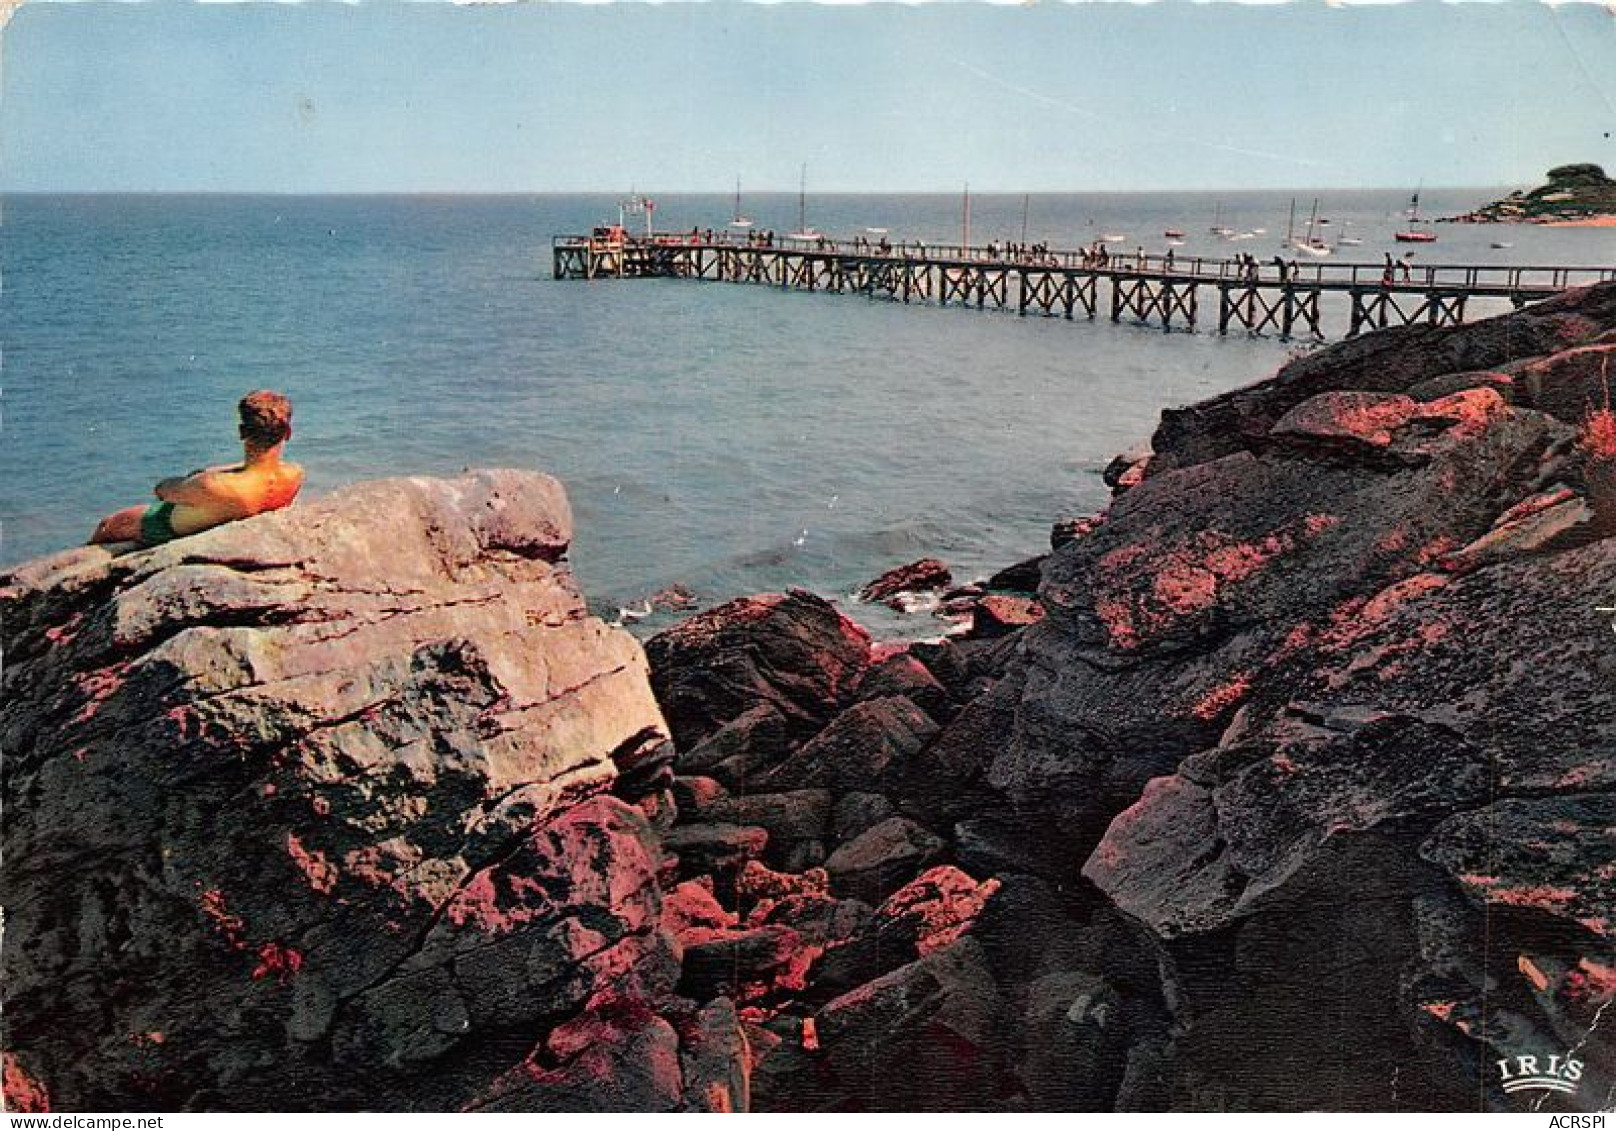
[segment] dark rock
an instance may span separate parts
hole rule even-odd
[[[1043,563],[1048,555],[1041,555],[1013,565],[991,575],[985,583],[988,590],[1024,594],[1035,594],[1041,579]]]
[[[1019,647],[1017,640],[1012,638],[1013,633],[997,637],[960,639],[956,644],[959,656],[963,660],[968,677],[965,687],[965,699],[972,699],[998,681],[1011,668]]]
[[[902,697],[889,697],[855,704],[832,721],[829,725],[759,783],[760,788],[782,788],[798,786],[822,786],[838,791],[865,789],[880,783],[891,768],[900,768],[936,734],[938,727],[917,705]]]
[[[1156,959],[1141,931],[1113,951],[1095,942],[1089,924],[1097,898],[1091,890],[1084,891],[1087,900],[1081,900],[1072,891],[1011,868],[995,876],[1000,887],[982,909],[971,929],[971,935],[983,948],[998,979],[1004,984],[1023,987],[1049,974],[1083,969],[1108,970],[1117,965],[1116,954],[1129,950],[1143,953],[1153,969]]]
[[[1124,480],[1130,477],[1130,473],[1137,476],[1153,454],[1147,443],[1141,443],[1113,458],[1102,472],[1102,481],[1115,492],[1127,489]]]
[[[890,602],[902,595],[943,590],[952,583],[952,576],[946,564],[936,558],[925,558],[890,570],[865,586],[859,593],[859,600],[867,602]]]
[[[682,1061],[678,1034],[670,1022],[636,1002],[602,1004],[556,1028],[525,1060],[493,1082],[485,1093],[466,1105],[466,1110],[491,1112],[632,1111],[663,1112],[700,1104],[711,1083],[722,1087],[732,1080],[736,1065],[712,1055]],[[712,1076],[685,1078],[683,1068],[705,1068]],[[703,1050],[711,1050],[715,1042],[709,1036],[700,1043]],[[734,1051],[745,1048],[737,1036],[728,1046]]]
[[[839,844],[852,839],[867,829],[894,815],[897,809],[888,798],[881,794],[854,791],[845,794],[837,799],[832,816],[832,829],[834,841]]]
[[[951,697],[957,700],[966,698],[971,674],[967,659],[960,651],[956,642],[949,640],[916,642],[909,645],[906,653],[921,662],[947,691]]]
[[[1121,997],[1105,980],[1094,975],[1075,971],[1049,974],[1029,985],[1022,1024],[1023,1042],[1015,1071],[1027,1090],[1030,1109],[1044,1111],[1110,1111],[1127,1066],[1129,1047]]]
[[[1119,816],[1086,866],[1084,874],[1128,912],[1164,937],[1214,928],[1245,912],[1290,878],[1328,838],[1455,808],[1470,808],[1486,797],[1489,787],[1488,756],[1448,728],[1410,716],[1384,714],[1357,725],[1336,721],[1281,720],[1262,737],[1219,753],[1228,770],[1213,771],[1203,786],[1187,762],[1178,776],[1155,779],[1135,806]]]
[[[855,905],[867,911],[857,930],[839,937],[815,968],[811,995],[820,1002],[838,996],[914,960],[955,944],[975,923],[1001,884],[995,879],[978,882],[952,866],[943,866],[927,871],[892,894],[873,914],[862,902]]]
[[[1393,610],[1441,591],[1446,579],[1430,572],[1439,557],[1483,534],[1500,511],[1533,491],[1540,455],[1566,436],[1563,426],[1539,414],[1512,409],[1493,400],[1486,414],[1453,422],[1443,415],[1392,439],[1408,452],[1423,448],[1423,462],[1396,467],[1241,454],[1151,479],[1113,504],[1108,520],[1097,532],[1051,557],[1042,593],[1047,619],[1020,635],[1026,681],[1012,737],[988,771],[988,784],[1068,835],[1103,824],[1135,798],[1148,779],[1170,772],[1185,756],[1215,743],[1235,711],[1257,693],[1280,701],[1305,680],[1317,648],[1346,639]],[[1082,834],[1070,846],[1086,856]]]
[[[742,598],[697,615],[652,638],[646,645],[652,684],[680,750],[692,750],[730,722],[763,703],[772,706],[797,732],[807,732],[822,724],[844,703],[847,692],[869,662],[869,635],[821,598],[795,589],[787,594]]]
[[[768,854],[771,858],[787,852],[802,841],[823,841],[829,837],[832,800],[829,790],[808,789],[779,793],[762,793],[716,799],[694,810],[691,815],[698,821],[761,827],[768,832]]]
[[[1173,1092],[1173,1077],[1177,1074],[1170,1042],[1163,1038],[1148,1038],[1136,1042],[1127,1052],[1126,1065],[1111,1109],[1118,1112],[1161,1112],[1169,1109]]]
[[[677,806],[681,813],[689,814],[694,813],[717,800],[728,796],[728,792],[719,782],[714,779],[697,775],[675,777],[671,789]]]
[[[994,639],[1008,635],[1042,619],[1044,611],[1036,599],[1001,595],[988,595],[974,605],[970,635],[977,639]]]
[[[871,666],[857,684],[853,693],[856,702],[900,696],[916,704],[938,723],[945,723],[953,715],[956,708],[952,697],[932,673],[920,660],[904,651],[886,658]]]
[[[866,830],[831,854],[825,865],[836,892],[876,904],[939,858],[945,847],[942,840],[906,817],[892,817]]]
[[[813,1001],[826,1002],[926,955],[955,944],[975,923],[1001,884],[994,878],[979,883],[958,869],[946,865],[926,871],[888,897],[874,913],[862,902],[853,903],[864,912],[855,929],[835,937],[816,965],[807,996]]]
[[[829,1003],[814,1017],[822,1077],[813,1081],[812,1088],[841,1098],[837,1106],[875,1110],[926,1111],[984,1110],[993,1107],[1002,1088],[1005,1005],[979,949],[967,939],[875,980]],[[887,1070],[893,1064],[903,1065],[901,1073]]]
[[[934,822],[939,828],[951,825],[989,800],[983,781],[988,766],[1002,753],[1013,731],[1015,712],[1024,684],[1019,677],[1000,684],[969,703],[939,736],[907,762],[901,772],[894,775],[894,789],[902,807]]]
[[[680,1040],[680,1059],[684,1085],[682,1111],[726,1113],[750,1111],[751,1106],[749,1069],[752,1053],[739,1021],[734,1004],[722,998],[704,1005],[691,1019],[675,1018]]]
[[[766,829],[723,823],[684,823],[677,826],[664,835],[664,846],[680,858],[682,875],[689,876],[738,871],[747,861],[760,857],[769,841]]]
[[[954,852],[961,866],[977,874],[992,875],[1021,872],[1060,882],[1071,882],[1080,865],[1074,866],[1072,855],[1075,850],[1070,837],[1057,829],[1052,829],[1047,819],[1017,808],[1001,804],[992,806],[959,821],[954,828]]]
[[[819,947],[837,947],[832,953],[839,953],[840,945],[865,931],[875,913],[868,904],[858,900],[836,899],[821,893],[806,892],[779,897],[755,911],[749,920],[758,924],[783,924],[795,930],[811,945]],[[816,967],[815,984],[820,981]]]
[[[613,750],[610,756],[618,775],[611,792],[625,800],[636,801],[667,790],[673,782],[674,745],[658,727],[649,727],[639,733],[626,739]]]
[[[1579,425],[1591,410],[1611,404],[1610,371],[1616,364],[1616,345],[1604,344],[1568,350],[1516,366],[1514,374],[1518,404],[1548,413],[1568,424]]]
[[[1075,518],[1057,520],[1052,526],[1050,536],[1050,545],[1052,550],[1057,550],[1088,535],[1103,522],[1103,516],[1086,516]]]
[[[818,840],[806,840],[791,843],[779,856],[780,866],[787,871],[800,872],[817,867],[825,862],[827,855],[825,842]]]
[[[1424,402],[1433,401],[1474,388],[1490,388],[1507,403],[1516,404],[1515,378],[1507,373],[1489,370],[1445,374],[1417,382],[1409,386],[1406,392],[1414,400]]]
[[[1521,908],[1580,928],[1606,941],[1616,938],[1616,886],[1608,878],[1616,875],[1616,843],[1609,834],[1616,825],[1616,788],[1603,793],[1498,800],[1482,808],[1454,814],[1443,821],[1421,847],[1421,856],[1448,871],[1470,899],[1481,905]]]
[[[802,948],[801,936],[789,927],[772,925],[752,929],[715,932],[712,937],[686,946],[679,991],[701,1002],[720,995],[740,996],[747,983],[766,982],[796,959]]]
[[[1044,923],[1009,881],[970,932],[1014,986],[1072,971],[1103,979],[1121,1001],[1132,1051],[1122,1068],[1105,1052],[1107,1103],[1122,1107],[1421,1110],[1510,1105],[1487,1070],[1513,1047],[1581,1047],[1591,1067],[1616,1058],[1590,1031],[1610,982],[1608,852],[1586,839],[1616,791],[1609,734],[1610,620],[1588,595],[1616,593],[1616,541],[1603,537],[1583,491],[1594,445],[1574,439],[1569,408],[1533,409],[1560,374],[1568,389],[1586,389],[1588,355],[1546,356],[1603,336],[1616,321],[1616,286],[1568,294],[1515,316],[1458,330],[1400,332],[1296,361],[1277,378],[1166,420],[1146,480],[1114,501],[1103,522],[1050,557],[1040,591],[1047,619],[1023,632],[1001,685],[1019,681],[1006,736],[977,788],[986,794],[954,827],[954,857],[978,875],[1031,869],[1074,900]],[[1327,1075],[1317,1069],[1345,1041],[1363,1053]],[[1094,892],[1059,863],[1081,858]]]
[[[743,712],[714,731],[707,739],[678,757],[677,764],[680,772],[709,774],[732,787],[758,776],[789,754],[796,740],[791,723],[772,704],[762,703]]]

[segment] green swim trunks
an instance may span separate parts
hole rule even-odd
[[[172,527],[171,517],[176,505],[169,502],[158,502],[149,506],[141,516],[140,525],[140,541],[143,546],[156,546],[172,540],[178,536]]]

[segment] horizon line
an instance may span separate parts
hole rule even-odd
[[[668,189],[649,192],[632,188],[504,189],[284,189],[8,188],[0,185],[0,196],[254,196],[279,197],[504,197],[565,196],[662,197],[733,196],[733,189]],[[1041,189],[969,188],[972,196],[1120,196],[1136,194],[1382,192],[1419,193],[1494,190],[1511,187],[1515,182],[1499,182],[1488,184],[1423,185],[1413,189],[1406,183],[1374,185],[1301,185],[1270,187],[1249,186],[1113,189]],[[831,189],[807,193],[811,196],[961,196],[966,187],[953,189],[919,188],[851,190]],[[799,188],[768,188],[746,191],[745,196],[799,196]]]

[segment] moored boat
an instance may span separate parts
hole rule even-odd
[[[1435,232],[1420,226],[1423,222],[1419,214],[1419,190],[1416,191],[1411,198],[1410,207],[1404,211],[1410,222],[1411,227],[1394,233],[1394,240],[1403,243],[1433,243],[1438,238]]]

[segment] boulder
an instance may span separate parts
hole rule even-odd
[[[750,708],[720,726],[703,741],[679,755],[675,761],[681,773],[708,774],[733,787],[757,777],[783,759],[794,747],[796,740],[791,722],[772,704],[765,702]]]
[[[1103,516],[1083,516],[1081,517],[1059,519],[1052,524],[1050,535],[1051,550],[1057,550],[1088,535],[1103,522]]]
[[[973,606],[970,636],[974,639],[994,639],[1008,635],[1037,622],[1045,613],[1037,600],[1030,598],[995,594],[983,597]]]
[[[1100,976],[1074,971],[1049,974],[1030,984],[1021,1025],[1024,1040],[1016,1062],[1016,1073],[1027,1091],[1029,1109],[1039,1111],[1111,1111],[1127,1066],[1129,1048],[1122,996]]]
[[[921,661],[906,651],[892,655],[872,665],[861,678],[854,690],[854,699],[860,702],[900,696],[914,703],[940,724],[952,717],[956,707],[948,691]]]
[[[835,1106],[865,1110],[922,1111],[986,1110],[995,1106],[1002,1088],[1005,1004],[979,947],[966,939],[861,986],[829,1003],[815,1015],[819,1078],[804,1083],[807,1090],[836,1097]]]
[[[869,792],[853,791],[843,795],[836,800],[832,816],[832,839],[839,844],[850,840],[867,829],[894,815],[896,810],[892,802],[883,795]]]
[[[824,787],[839,792],[871,788],[880,784],[889,771],[896,773],[937,733],[938,727],[915,703],[899,696],[859,702],[845,711],[759,783],[759,788]]]
[[[844,704],[848,691],[869,662],[869,635],[823,599],[798,589],[787,593],[742,598],[696,615],[653,637],[646,645],[653,686],[680,750],[692,750],[730,722],[763,704],[771,706],[797,732],[810,732],[825,722]]]
[[[681,1104],[678,1037],[663,1019],[678,972],[678,943],[661,927],[660,848],[646,819],[608,790],[657,764],[666,734],[636,641],[590,617],[565,562],[571,521],[560,485],[543,475],[494,470],[452,480],[388,479],[119,558],[90,547],[18,567],[0,578],[7,663],[0,728],[4,748],[4,987],[8,1054],[58,1108],[117,1110],[348,1108],[447,1110],[482,1104],[536,1047],[554,1089],[504,1094],[506,1105]],[[590,1028],[605,998],[641,1003],[588,1076],[566,1076],[568,1027]]]
[[[756,928],[715,932],[711,937],[686,945],[680,991],[695,1000],[706,1001],[720,995],[735,997],[748,993],[747,984],[766,982],[792,964],[802,952],[802,938],[797,932],[786,926],[769,925]]]
[[[767,830],[754,826],[744,826],[721,822],[689,822],[679,824],[664,834],[663,843],[668,850],[680,858],[680,875],[688,878],[716,874],[734,874],[748,862],[761,856],[770,840]]]
[[[985,583],[987,590],[1024,594],[1035,594],[1041,579],[1042,567],[1047,555],[1040,555],[1005,568],[990,576]]]
[[[830,833],[832,798],[828,789],[806,789],[777,793],[760,793],[716,799],[689,812],[694,820],[764,828],[768,835],[767,854],[774,860],[802,841],[825,841]]]
[[[1513,362],[1561,352],[1593,341],[1616,318],[1616,283],[1572,290],[1509,315],[1451,327],[1410,326],[1357,337],[1292,361],[1269,380],[1213,398],[1189,408],[1165,411],[1152,442],[1153,453],[1146,478],[1218,459],[1249,448],[1251,441],[1264,435],[1287,411],[1318,394],[1335,390],[1387,393],[1403,392],[1429,378],[1461,371],[1494,370]]]
[[[900,816],[890,818],[868,829],[834,851],[824,864],[836,892],[874,904],[879,902],[937,859],[946,847],[943,841],[913,821]]]
[[[936,558],[924,558],[888,571],[862,588],[858,594],[859,600],[866,602],[893,603],[902,596],[946,589],[952,582],[952,576],[946,564]]]

